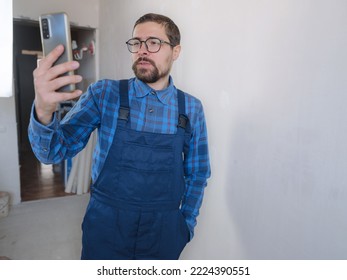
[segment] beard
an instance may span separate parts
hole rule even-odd
[[[161,73],[160,74],[159,70],[153,61],[145,57],[144,57],[137,59],[133,64],[132,68],[136,77],[140,80],[145,83],[151,84],[156,82],[160,79],[168,75],[170,71],[170,69],[165,69],[167,70]],[[143,61],[145,61],[149,63],[153,66],[153,69],[145,69],[138,67],[138,64]]]

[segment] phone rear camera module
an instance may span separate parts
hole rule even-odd
[[[49,24],[48,19],[42,19],[41,23],[42,23],[43,38],[45,39],[49,39],[50,37],[49,28]]]

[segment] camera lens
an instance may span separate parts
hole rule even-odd
[[[41,23],[42,23],[43,38],[46,39],[50,38],[49,29],[48,20],[46,19],[42,19]]]

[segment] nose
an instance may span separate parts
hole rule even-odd
[[[146,44],[144,41],[141,41],[140,47],[138,53],[139,54],[148,54],[148,52]]]

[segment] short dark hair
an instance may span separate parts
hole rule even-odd
[[[148,13],[139,18],[136,22],[134,26],[134,30],[138,24],[140,24],[148,22],[155,22],[164,26],[165,27],[166,35],[168,36],[170,43],[174,45],[175,46],[180,44],[180,40],[181,38],[179,29],[175,23],[169,18],[163,15],[152,13]]]

